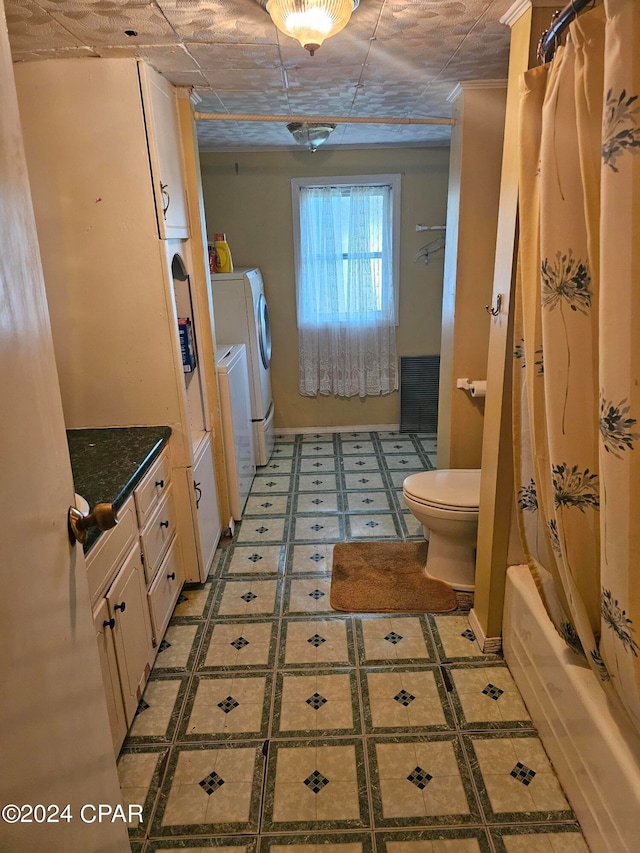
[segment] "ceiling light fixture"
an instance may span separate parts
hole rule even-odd
[[[312,56],[325,40],[341,31],[349,21],[353,11],[359,4],[359,0],[261,0],[264,6],[278,29],[285,34],[297,40]]]
[[[294,122],[287,124],[287,128],[294,138],[296,142],[307,147],[312,153],[316,151],[319,145],[325,142],[329,136],[336,128],[336,124],[325,123]]]

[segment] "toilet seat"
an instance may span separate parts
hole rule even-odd
[[[421,472],[411,475],[404,480],[403,491],[406,497],[426,507],[462,513],[477,513],[479,509],[480,489],[480,469],[450,469],[450,470]]]

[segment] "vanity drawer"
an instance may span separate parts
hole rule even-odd
[[[168,452],[164,451],[134,491],[134,495],[139,526],[142,528],[157,504],[158,500],[166,491],[170,482],[171,472]]]
[[[152,581],[164,553],[176,530],[176,514],[172,491],[169,486],[161,503],[150,517],[141,534],[141,538],[145,567],[145,574],[148,584]]]
[[[176,537],[170,546],[153,583],[148,592],[148,597],[152,626],[155,639],[159,643],[166,629],[176,601],[182,587],[183,577],[180,548]]]
[[[96,604],[99,598],[105,591],[118,570],[125,556],[138,535],[135,510],[133,498],[131,496],[125,503],[118,513],[118,522],[116,526],[109,530],[102,533],[100,537],[88,553],[86,559],[87,576],[92,606]]]

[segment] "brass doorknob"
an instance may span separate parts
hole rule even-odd
[[[73,540],[83,543],[86,541],[88,528],[97,527],[101,530],[107,530],[114,527],[118,523],[117,513],[112,504],[106,503],[98,503],[90,514],[84,516],[82,512],[73,506],[69,508],[68,521],[70,536]]]

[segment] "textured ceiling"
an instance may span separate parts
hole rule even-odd
[[[408,117],[451,116],[451,104],[446,100],[458,82],[506,78],[509,30],[498,22],[513,0],[362,0],[344,31],[327,41],[312,58],[297,42],[281,34],[256,0],[5,0],[10,43],[15,61],[34,61],[42,58],[135,56],[146,60],[175,85],[193,87],[202,100],[197,109],[204,112],[271,115]],[[435,145],[449,144],[450,127],[429,125],[339,124],[326,145],[398,144]],[[200,121],[198,133],[201,150],[292,146],[292,140],[284,124]]]

